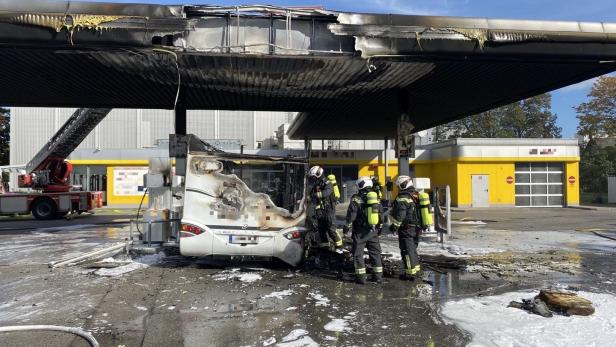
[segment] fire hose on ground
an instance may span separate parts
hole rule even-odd
[[[80,336],[88,342],[91,347],[99,347],[98,341],[94,338],[92,334],[80,328],[76,327],[70,327],[50,325],[23,325],[21,326],[10,326],[0,327],[0,333],[12,332],[27,331],[57,331],[69,333]]]

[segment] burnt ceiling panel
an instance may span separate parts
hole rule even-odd
[[[170,6],[129,4],[0,0],[0,62],[4,68],[0,84],[0,105],[19,106],[130,108],[165,108],[291,111],[302,112],[290,129],[290,136],[297,138],[380,138],[394,135],[397,120],[403,112],[409,114],[417,131],[616,70],[616,24],[509,20],[494,19],[343,13],[312,7],[290,9],[270,6]]]

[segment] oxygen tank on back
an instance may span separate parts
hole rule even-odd
[[[370,191],[372,192],[367,193],[367,204],[366,208],[367,218],[368,224],[371,226],[375,226],[379,224],[379,216],[380,204],[378,198],[377,192]]]
[[[336,179],[335,175],[331,174],[327,176],[328,181],[329,180],[333,187],[334,195],[336,201],[339,201],[340,199],[340,192]]]
[[[421,223],[423,227],[429,226],[434,224],[433,220],[432,215],[430,212],[430,199],[428,194],[422,191],[418,193],[419,203],[421,218]]]

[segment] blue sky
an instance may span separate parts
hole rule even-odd
[[[224,0],[178,1],[137,1],[110,0],[111,2],[177,4],[184,4],[188,3],[225,5],[252,4],[258,3],[283,6],[316,5],[335,10],[362,12],[396,13],[438,15],[524,19],[567,20],[604,22],[616,22],[616,0],[464,0],[425,0],[421,1],[409,0],[263,0],[248,0],[228,1]],[[584,101],[592,85],[592,81],[587,81],[553,92],[553,110],[558,116],[558,123],[563,129],[563,137],[573,137],[576,131],[577,123],[576,115],[573,107]]]

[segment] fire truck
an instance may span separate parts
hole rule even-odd
[[[69,179],[73,167],[66,159],[100,121],[109,113],[110,109],[80,109],[75,112],[25,167],[17,179],[20,192],[9,192],[0,194],[0,214],[32,214],[36,219],[43,220],[53,219],[75,213],[90,212],[95,208],[102,207],[102,192],[92,191],[81,191],[79,187],[72,186]]]

